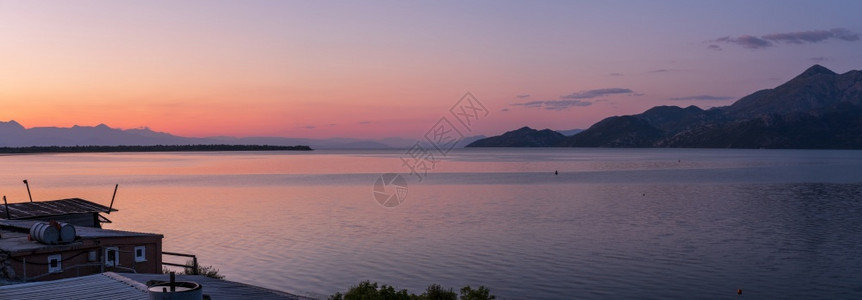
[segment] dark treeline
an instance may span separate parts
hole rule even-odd
[[[287,150],[292,151],[306,151],[313,150],[308,146],[303,145],[291,146],[251,145],[220,145],[160,145],[138,146],[41,146],[19,147],[0,147],[0,153],[75,153],[98,152],[170,152],[193,151],[283,151]]]

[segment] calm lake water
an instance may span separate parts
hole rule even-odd
[[[402,164],[403,150],[285,152],[62,154],[0,156],[0,191],[12,202],[28,201],[22,179],[29,179],[35,201],[77,197],[108,205],[116,182],[121,186],[107,228],[165,234],[163,250],[196,254],[203,265],[214,265],[230,280],[321,298],[367,279],[420,293],[431,282],[456,289],[466,285],[487,285],[501,299],[730,298],[741,288],[747,298],[862,298],[862,151],[637,149],[459,149],[442,158],[420,183]],[[406,201],[394,208],[382,207],[372,196],[373,182],[383,173],[402,173],[409,181]]]

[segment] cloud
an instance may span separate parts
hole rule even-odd
[[[820,56],[818,57],[811,57],[810,60],[817,62],[823,62],[829,60],[829,58],[828,57]]]
[[[768,34],[763,36],[764,39],[777,42],[789,43],[793,44],[816,43],[832,38],[848,41],[857,41],[861,38],[858,33],[855,33],[843,28],[837,28],[829,30],[818,30],[798,32],[782,33]]]
[[[734,99],[733,97],[723,96],[701,95],[697,95],[695,96],[677,97],[669,98],[669,100],[730,100]]]
[[[511,104],[514,106],[523,106],[533,108],[537,107],[541,107],[544,103],[546,101],[529,101],[531,102],[517,103]]]
[[[551,110],[558,111],[567,109],[571,107],[579,107],[592,105],[592,102],[579,100],[568,99],[566,100],[557,100],[537,101],[533,101],[522,103],[515,103],[511,105],[516,106],[522,106],[530,108],[542,108],[547,110]]]
[[[658,70],[654,70],[647,72],[650,73],[664,73],[672,71],[668,69],[656,69]]]
[[[578,92],[563,96],[560,96],[561,99],[587,99],[605,96],[615,94],[629,94],[634,92],[630,89],[624,88],[606,88],[604,89],[597,89]]]
[[[727,37],[718,38],[713,42],[720,42],[736,44],[750,49],[756,49],[770,47],[774,45],[771,42],[764,39],[753,36],[748,35],[744,35],[737,38]]]
[[[501,109],[501,112],[507,112],[510,110],[508,108],[505,108]]]
[[[620,73],[610,73],[609,76],[624,76],[624,74]]]
[[[757,49],[771,47],[777,43],[788,44],[795,44],[818,43],[831,39],[835,39],[852,42],[860,41],[860,34],[856,33],[844,28],[836,28],[828,30],[816,30],[781,33],[774,33],[763,35],[759,37],[748,35],[744,35],[737,37],[732,37],[728,36],[709,41],[712,42],[736,44],[751,49]],[[712,44],[707,48],[715,49]]]
[[[314,129],[317,127],[315,126],[311,125],[307,125],[305,126],[301,126],[298,128],[305,129],[310,129],[308,130]]]
[[[370,124],[373,122],[369,121],[359,121],[361,122],[357,122],[357,124],[364,125]]]
[[[624,88],[605,88],[603,89],[598,89],[588,90],[572,93],[568,95],[561,96],[556,100],[544,100],[515,103],[511,104],[511,106],[520,106],[530,108],[542,109],[556,111],[561,111],[573,107],[580,107],[589,106],[596,102],[607,101],[604,99],[599,99],[588,101],[582,99],[592,99],[609,95],[624,94],[631,95],[635,93],[630,89]],[[503,111],[509,111],[505,107]]]
[[[528,98],[532,95],[528,94],[519,94],[521,95],[517,95],[514,97],[521,99]]]
[[[718,45],[714,44],[710,44],[707,48],[713,50],[720,51],[724,50]]]

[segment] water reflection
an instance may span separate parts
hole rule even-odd
[[[859,152],[675,150],[552,150],[456,151],[421,184],[410,182],[408,200],[395,209],[382,209],[371,196],[371,183],[381,172],[399,172],[398,152],[324,152],[298,155],[256,154],[109,154],[0,157],[7,169],[0,173],[0,188],[16,201],[26,201],[26,190],[19,184],[22,177],[29,178],[36,200],[80,197],[107,204],[115,182],[120,184],[112,228],[165,234],[164,250],[196,253],[204,264],[215,265],[230,279],[298,293],[323,296],[367,279],[418,291],[435,282],[450,287],[485,285],[504,298],[647,298],[726,297],[742,287],[749,298],[860,298],[862,291],[857,275],[862,266],[862,221],[862,178]]]

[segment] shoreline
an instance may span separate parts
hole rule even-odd
[[[287,146],[259,145],[237,145],[219,144],[207,145],[201,144],[199,145],[148,145],[150,146],[138,145],[96,146],[39,146],[17,147],[0,147],[0,154],[27,154],[50,153],[107,153],[114,152],[118,153],[127,152],[206,152],[229,151],[313,151],[311,147],[303,145]]]

